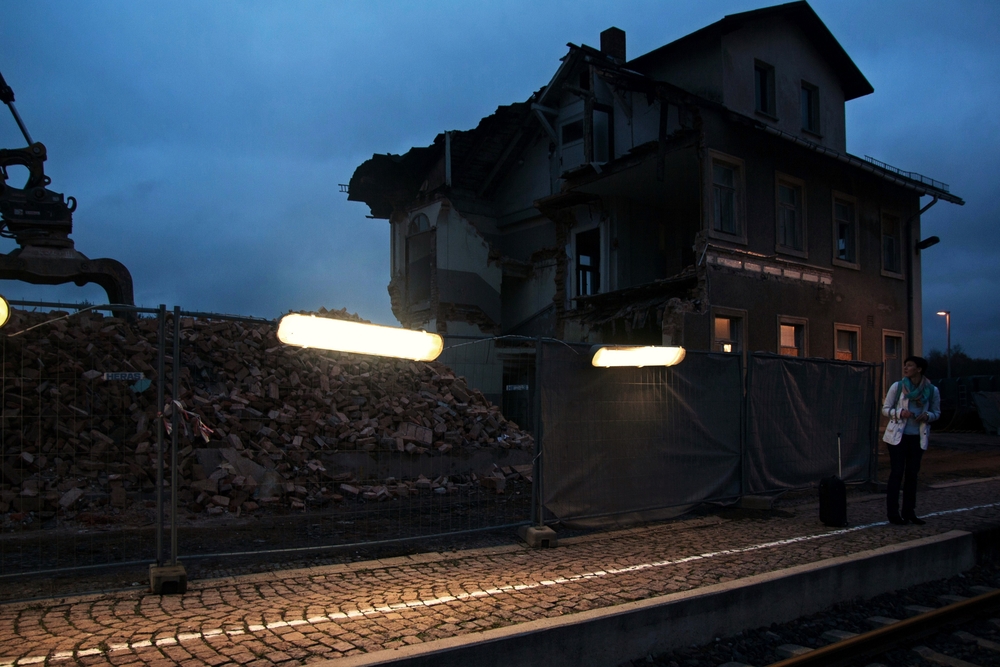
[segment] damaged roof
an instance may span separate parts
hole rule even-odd
[[[495,181],[499,171],[530,137],[530,132],[525,131],[527,122],[531,117],[531,100],[500,107],[491,115],[486,117],[472,130],[450,132],[452,187],[481,194]],[[447,133],[438,134],[430,146],[413,148],[402,155],[375,155],[357,168],[348,185],[348,200],[364,202],[371,208],[372,217],[388,219],[394,207],[410,205],[422,189],[433,189],[436,185],[425,183],[429,172],[444,160]],[[445,178],[442,165],[441,179]]]

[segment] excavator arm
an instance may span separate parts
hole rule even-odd
[[[43,173],[48,151],[41,142],[33,142],[14,105],[14,94],[0,73],[0,101],[7,105],[28,144],[24,149],[0,149],[0,236],[14,239],[20,246],[7,254],[0,254],[0,279],[12,280],[49,285],[72,283],[82,286],[89,283],[96,283],[106,291],[110,304],[134,305],[133,286],[130,272],[122,263],[110,258],[90,259],[75,249],[69,236],[72,231],[72,214],[76,208],[76,199],[48,189],[51,179]],[[19,165],[28,169],[28,181],[20,188],[9,185],[8,166]]]

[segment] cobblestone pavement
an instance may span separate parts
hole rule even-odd
[[[818,522],[815,503],[803,503],[774,512],[730,512],[738,518],[703,517],[571,539],[548,551],[510,546],[459,552],[421,554],[384,560],[191,582],[184,596],[158,596],[134,591],[0,605],[0,666],[43,663],[138,665],[290,665],[417,643],[663,595],[987,523],[1000,523],[1000,480],[926,490],[917,504],[928,520],[926,526],[891,526],[884,522],[884,496],[860,497],[848,507],[852,527],[833,531]]]

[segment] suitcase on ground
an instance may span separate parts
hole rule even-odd
[[[847,525],[846,485],[839,476],[831,476],[820,480],[819,487],[820,520],[823,524],[833,527],[842,527]]]
[[[841,443],[840,432],[837,436],[838,454],[838,474],[820,480],[819,489],[820,520],[824,524],[831,527],[842,527],[847,526],[846,486],[842,478]]]

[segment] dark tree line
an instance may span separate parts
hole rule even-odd
[[[960,345],[953,345],[951,349],[951,377],[955,378],[976,375],[1000,375],[1000,359],[974,358],[965,353]],[[945,352],[932,349],[926,356],[928,363],[927,376],[935,380],[947,377],[947,356]]]

